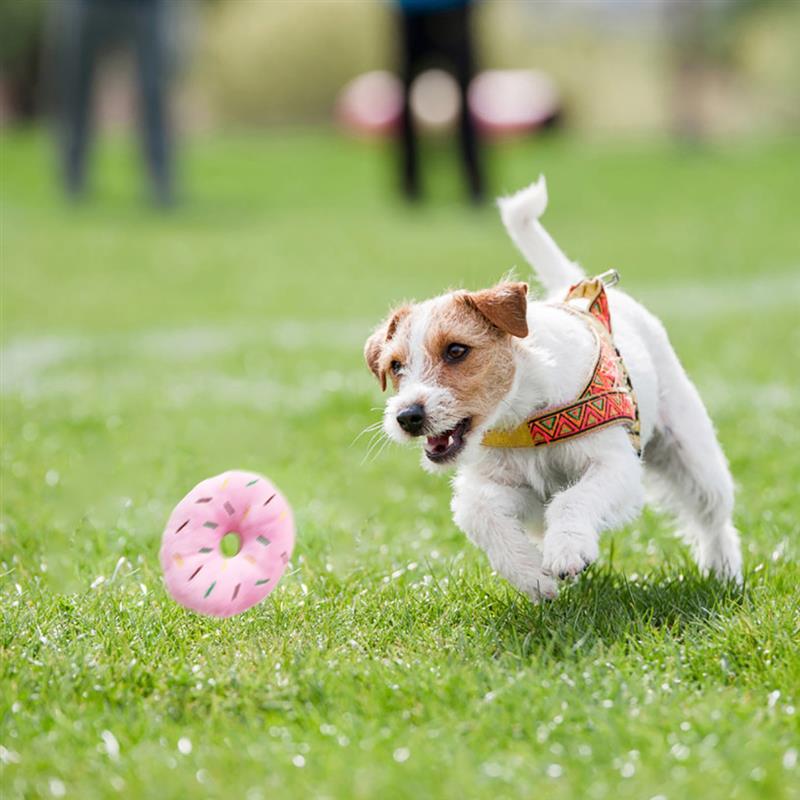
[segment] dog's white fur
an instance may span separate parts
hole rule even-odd
[[[538,220],[547,205],[546,182],[542,179],[499,203],[503,223],[516,245],[534,269],[553,301],[527,303],[528,337],[512,340],[514,374],[510,389],[487,417],[468,434],[466,443],[455,461],[452,508],[455,523],[487,554],[494,569],[533,600],[556,595],[556,577],[574,576],[598,557],[598,534],[636,519],[645,501],[644,478],[657,489],[661,500],[677,516],[700,569],[726,579],[741,580],[741,557],[737,531],[732,524],[733,484],[725,458],[699,394],[684,371],[659,320],[626,294],[612,288],[608,292],[615,341],[627,366],[639,401],[644,457],[638,459],[623,426],[615,426],[548,447],[507,449],[482,446],[481,437],[488,428],[513,428],[537,410],[574,400],[595,358],[594,341],[586,323],[556,307],[569,285],[585,276],[578,265],[568,260]],[[399,427],[395,415],[410,403],[423,403],[431,430],[444,432],[458,423],[460,415],[450,389],[431,381],[423,344],[431,319],[453,299],[450,294],[413,306],[409,313],[408,355],[396,395],[385,405],[384,428],[390,437],[404,443],[412,438]],[[423,466],[432,471],[442,470],[423,455]]]

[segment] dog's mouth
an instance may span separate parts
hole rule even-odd
[[[464,418],[454,428],[437,435],[428,435],[424,446],[425,456],[434,463],[443,463],[453,460],[465,446],[465,436],[469,429],[471,422],[471,418]]]

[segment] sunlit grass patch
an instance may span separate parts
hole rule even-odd
[[[484,286],[520,263],[493,212],[451,205],[457,186],[433,180],[431,206],[408,210],[390,197],[383,152],[321,135],[197,143],[185,154],[190,199],[165,219],[134,206],[119,146],[104,150],[98,196],[82,208],[64,209],[48,181],[41,138],[4,138],[2,334],[2,434],[0,782],[11,797],[352,797],[745,798],[798,797],[800,641],[798,363],[795,150],[780,142],[698,156],[653,143],[630,147],[562,141],[521,144],[493,155],[497,190],[516,189],[541,171],[547,173],[553,202],[547,221],[569,253],[595,272],[616,265],[628,287],[664,319],[681,358],[707,401],[734,471],[746,565],[745,585],[737,590],[700,577],[667,521],[651,510],[625,531],[604,536],[600,562],[550,604],[535,607],[496,576],[450,521],[448,482],[421,473],[416,452],[369,442],[383,399],[361,359],[362,340],[391,303],[457,285]],[[224,622],[196,616],[169,600],[156,561],[160,534],[172,507],[198,480],[233,467],[268,473],[294,505],[299,541],[289,570],[267,602]]]

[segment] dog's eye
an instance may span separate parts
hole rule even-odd
[[[394,375],[399,375],[402,370],[402,363],[397,360],[393,360],[390,364],[390,369]]]
[[[469,353],[470,349],[468,346],[458,343],[450,343],[445,350],[444,357],[446,361],[452,363],[460,361]]]

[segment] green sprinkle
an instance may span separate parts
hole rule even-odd
[[[205,593],[204,598],[208,598],[211,593],[216,585],[216,581],[213,581]]]
[[[269,578],[265,579],[257,580],[255,585],[258,586],[268,583],[270,579]]]
[[[259,535],[256,540],[257,541],[261,544],[265,546],[267,546],[270,544],[270,540],[269,540],[265,537],[263,535]]]
[[[204,554],[212,552],[212,548],[204,547],[199,550],[199,553]]]
[[[247,487],[251,486],[257,483],[258,481],[258,479],[254,479],[246,484]]]

